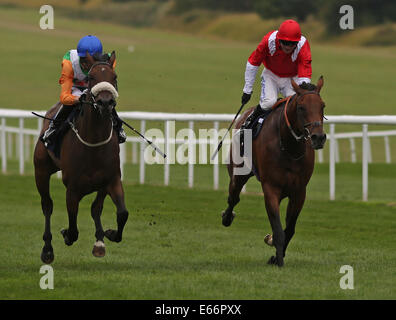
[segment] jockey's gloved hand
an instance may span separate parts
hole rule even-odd
[[[87,100],[86,97],[86,96],[88,93],[88,89],[85,89],[82,93],[80,97],[79,98],[79,102],[82,103]]]
[[[250,100],[252,93],[249,94],[244,92],[243,93],[241,100],[242,104],[245,104]]]

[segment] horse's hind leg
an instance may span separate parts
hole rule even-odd
[[[228,201],[228,206],[226,210],[222,214],[222,224],[226,227],[230,226],[236,214],[233,212],[233,208],[238,204],[240,200],[239,196],[242,189],[248,180],[252,175],[236,175],[230,174],[229,192]]]
[[[275,264],[281,267],[284,263],[283,258],[285,239],[285,234],[282,228],[279,211],[280,197],[280,192],[268,185],[262,184],[264,195],[266,209],[269,219],[273,233],[273,244],[276,249],[276,256],[273,256],[269,259],[268,264]]]
[[[298,216],[302,209],[305,201],[306,193],[306,188],[302,188],[304,189],[297,194],[289,197],[289,201],[287,209],[286,220],[286,227],[284,231],[285,235],[285,242],[283,252],[284,257],[285,255],[286,249],[289,243],[295,232],[295,227],[297,220]]]
[[[62,235],[63,235],[65,244],[71,246],[78,238],[77,218],[78,213],[79,201],[81,200],[81,196],[76,193],[72,191],[68,187],[66,194],[66,201],[68,214],[69,224],[69,228],[60,230]]]
[[[117,230],[109,229],[105,231],[105,236],[111,241],[115,242],[119,242],[122,240],[122,236],[123,230],[128,218],[129,213],[126,208],[124,198],[124,192],[120,178],[118,177],[108,188],[107,192],[108,192],[117,209]]]
[[[97,195],[91,207],[91,215],[95,223],[96,233],[95,231],[96,242],[92,252],[95,257],[101,257],[105,256],[105,250],[104,237],[104,233],[100,218],[102,213],[104,200],[107,194],[106,190],[100,190]]]

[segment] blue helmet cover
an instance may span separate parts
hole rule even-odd
[[[99,53],[101,54],[103,49],[101,41],[95,36],[91,35],[89,35],[80,39],[78,43],[77,48],[78,56],[82,57],[86,57],[86,52],[88,51],[90,55],[94,55],[95,53]]]

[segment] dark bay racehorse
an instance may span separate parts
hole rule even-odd
[[[122,232],[128,217],[128,213],[124,201],[124,193],[121,180],[118,136],[113,130],[112,111],[116,104],[116,75],[113,69],[115,55],[114,50],[109,58],[103,61],[95,61],[88,53],[87,56],[91,66],[88,76],[89,85],[88,90],[81,102],[80,111],[72,127],[64,136],[59,158],[45,148],[43,142],[39,139],[35,146],[34,159],[36,185],[41,197],[42,210],[45,217],[45,231],[43,237],[45,243],[41,255],[41,260],[45,263],[51,263],[54,259],[53,248],[51,244],[52,237],[50,225],[50,219],[53,209],[53,202],[50,196],[49,188],[50,176],[61,169],[63,182],[66,187],[66,198],[69,223],[68,229],[61,230],[66,245],[71,245],[78,239],[77,218],[79,203],[84,196],[97,191],[97,195],[91,207],[91,213],[96,229],[95,235],[96,241],[92,252],[94,256],[101,257],[105,255],[104,235],[111,241],[119,242],[122,240]],[[100,218],[103,207],[104,199],[109,194],[117,209],[117,230],[103,230]],[[46,118],[50,118],[56,113],[59,103],[46,114]],[[49,121],[45,120],[41,135],[48,127]]]
[[[323,84],[323,77],[319,78],[317,85],[307,84],[299,86],[292,80],[292,84],[297,95],[288,98],[275,109],[271,113],[267,118],[259,135],[252,143],[252,161],[255,168],[263,190],[266,209],[269,219],[273,234],[265,236],[265,242],[276,248],[276,255],[271,257],[267,263],[283,266],[286,249],[295,231],[295,227],[298,216],[303,207],[306,195],[306,187],[311,177],[314,167],[314,149],[322,149],[327,138],[323,131],[324,103],[319,94]],[[228,171],[230,176],[228,206],[222,215],[222,222],[224,226],[230,226],[235,215],[233,209],[239,201],[239,196],[243,186],[253,174],[241,175],[234,175],[234,168],[238,167],[232,160],[232,152]],[[282,230],[279,208],[281,200],[287,197],[289,198],[286,216],[286,228]],[[236,124],[236,129],[239,129],[253,109],[252,107],[243,114]]]

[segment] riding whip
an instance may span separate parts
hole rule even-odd
[[[138,131],[130,125],[124,121],[125,120],[120,119],[123,124],[125,124],[125,125],[136,133],[143,139],[157,152],[164,158],[166,158],[166,154],[163,153],[153,142],[149,140]]]
[[[227,131],[225,135],[223,137],[221,141],[217,147],[217,150],[216,150],[211,158],[211,160],[215,160],[214,159],[221,148],[224,140],[234,123],[239,114],[246,103],[242,103],[242,104],[238,111],[233,120],[229,126]]]

